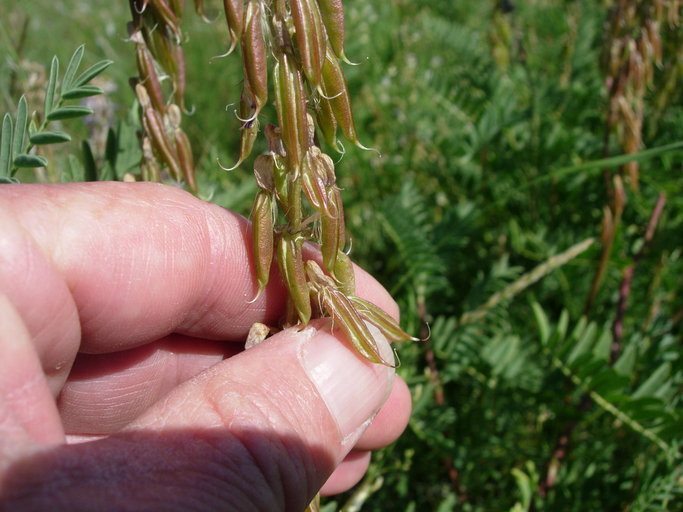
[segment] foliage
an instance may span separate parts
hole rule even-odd
[[[681,26],[666,26],[665,56],[644,96],[642,143],[637,154],[624,156],[616,132],[605,133],[610,99],[605,88],[603,31],[612,2],[400,0],[390,2],[346,0],[348,58],[361,64],[346,68],[360,140],[381,154],[348,148],[338,165],[354,259],[379,278],[401,304],[403,328],[422,336],[431,328],[430,342],[400,345],[401,373],[413,392],[414,410],[409,428],[396,444],[376,454],[365,481],[348,495],[329,500],[322,510],[630,510],[680,510],[683,505],[682,423],[681,412],[683,299],[681,295],[683,212],[682,184],[683,93],[672,70],[681,64]],[[223,106],[240,101],[232,94],[239,80],[228,63],[207,62],[225,49],[215,25],[187,19],[188,103],[196,108],[187,131],[196,152],[200,194],[247,215],[255,190],[248,173],[240,170],[227,174],[217,169],[216,160],[236,161],[236,122]],[[117,60],[104,77],[117,83],[118,115],[106,144],[90,140],[96,173],[121,179],[135,159],[133,97],[125,82],[134,59],[131,48],[103,41],[104,25],[96,8],[104,8],[117,23],[111,38],[123,38],[128,11],[100,0],[84,6],[74,0],[61,0],[62,11],[95,20],[82,35],[97,58]],[[32,8],[13,0],[7,12],[18,19],[29,19],[26,44],[20,52],[15,38],[0,33],[0,43],[8,47],[0,76],[14,76],[15,86],[0,78],[0,97],[15,121],[15,104],[8,100],[30,83],[26,62],[47,62],[52,51],[63,57],[82,41],[66,39],[48,52],[39,40],[38,28],[47,22],[37,0]],[[611,250],[607,251],[605,209],[614,207],[604,175],[617,175],[628,160],[639,163],[639,189],[632,188],[625,173],[623,213],[612,226]],[[587,303],[603,253],[606,265],[590,308]],[[591,238],[596,242],[555,265],[566,251]],[[633,275],[625,293],[625,275]],[[88,31],[101,22],[101,33]]]

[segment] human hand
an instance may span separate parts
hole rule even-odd
[[[246,219],[173,188],[154,184],[99,183],[60,185],[1,185],[0,189],[0,510],[235,510],[302,510],[323,485],[323,493],[338,493],[351,487],[366,471],[370,451],[393,442],[406,426],[411,402],[406,385],[387,367],[366,362],[329,331],[329,322],[317,321],[301,331],[287,329],[245,352],[241,347],[253,322],[272,324],[283,314],[286,292],[276,275],[255,302],[248,303],[258,288],[251,265],[249,228]],[[383,288],[364,272],[356,269],[357,293],[396,316],[398,308]],[[389,345],[377,340],[390,358]]]

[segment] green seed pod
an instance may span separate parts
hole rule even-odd
[[[322,18],[330,44],[337,57],[350,64],[344,53],[345,26],[342,0],[317,0]]]
[[[333,275],[341,292],[348,296],[351,296],[355,294],[355,274],[353,269],[353,265],[349,257],[343,251],[339,250],[336,257]]]
[[[309,144],[306,111],[305,98],[301,73],[296,67],[292,57],[286,53],[282,53],[277,56],[274,72],[275,83],[276,107],[282,138],[288,159],[295,173],[299,171],[301,163]]]
[[[320,85],[323,62],[325,58],[326,46],[326,41],[318,5],[315,0],[290,0],[292,18],[295,30],[295,34],[303,71],[312,89],[318,89]]]
[[[330,210],[335,214],[331,216],[322,215],[320,224],[321,232],[321,250],[323,258],[323,263],[327,271],[333,274],[336,266],[337,256],[343,249],[346,244],[346,237],[343,206],[341,200],[341,195],[339,189],[334,185],[328,193],[328,199],[330,206]]]
[[[242,36],[243,67],[249,87],[253,94],[256,106],[255,115],[256,117],[267,101],[268,95],[267,70],[267,59],[266,46],[262,30],[261,5],[258,0],[250,0],[247,6],[244,29]]]
[[[310,259],[306,264],[306,272],[309,279],[311,292],[326,314],[332,318],[334,323],[339,326],[347,338],[358,352],[369,361],[394,367],[395,365],[384,360],[381,355],[371,333],[360,314],[354,307],[349,298],[336,287],[331,279],[325,275],[317,264]]]
[[[302,324],[307,324],[311,317],[312,311],[301,247],[302,240],[299,240],[285,232],[281,234],[278,243],[277,255],[279,268],[284,281],[289,291],[290,299],[299,319]]]
[[[330,102],[330,100],[322,95],[320,95],[316,100],[316,106],[315,111],[317,124],[321,131],[324,139],[329,146],[340,152],[340,147],[339,142],[337,139],[337,123]]]
[[[349,298],[356,309],[366,320],[373,324],[379,329],[389,342],[414,341],[420,341],[420,339],[410,336],[408,333],[401,329],[397,322],[389,315],[380,308],[368,301],[356,296],[349,296]]]
[[[259,287],[259,293],[265,288],[268,283],[274,248],[273,231],[273,211],[272,198],[270,194],[262,190],[260,190],[255,199],[251,214],[253,242],[253,258],[255,263],[257,280]]]
[[[333,113],[339,127],[346,138],[353,143],[361,148],[365,149],[359,141],[357,135],[356,130],[347,83],[344,75],[338,60],[329,47],[323,67],[322,86],[324,95],[329,101]]]

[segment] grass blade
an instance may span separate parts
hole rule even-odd
[[[61,88],[62,92],[62,96],[64,96],[64,92],[72,89],[72,82],[80,65],[83,56],[84,50],[84,45],[81,45],[76,49],[71,58],[68,65],[63,78]]]
[[[26,127],[28,120],[28,109],[27,102],[24,95],[22,95],[19,101],[16,116],[15,128],[13,137],[11,155],[12,160],[22,152],[25,138]]]
[[[3,119],[2,128],[0,135],[0,176],[9,176],[11,168],[11,156],[12,134],[12,119],[9,113],[6,113]]]
[[[56,56],[52,59],[49,78],[47,86],[46,91],[44,106],[44,115],[47,116],[51,113],[54,106],[55,95],[56,85],[58,77],[59,69],[59,61]]]

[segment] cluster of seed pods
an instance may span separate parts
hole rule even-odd
[[[142,179],[148,181],[162,181],[162,169],[167,169],[174,180],[185,183],[193,193],[197,193],[195,169],[190,142],[180,125],[185,105],[185,63],[181,40],[180,22],[184,9],[184,0],[129,0],[133,20],[129,25],[129,35],[136,48],[136,63],[139,75],[132,82],[141,110],[142,126],[141,143],[143,154],[141,165]],[[195,0],[195,8],[203,16],[203,1]],[[170,81],[170,87],[162,87],[162,80]]]
[[[680,23],[680,14],[683,4],[682,0],[615,0],[608,22],[609,50],[606,60],[607,83],[610,105],[608,128],[613,131],[619,127],[617,135],[624,152],[628,154],[636,153],[641,146],[645,96],[648,88],[653,83],[655,68],[662,65],[663,55],[662,29],[666,25],[677,27]],[[634,189],[638,187],[639,172],[637,160],[625,164],[625,170]]]
[[[331,317],[362,356],[375,363],[392,364],[382,358],[368,326],[372,324],[391,341],[414,339],[404,332],[392,318],[375,306],[355,296],[353,265],[345,251],[348,244],[341,194],[336,182],[335,167],[332,158],[321,150],[318,141],[323,139],[333,150],[344,151],[337,137],[339,131],[349,141],[361,147],[355,127],[347,83],[341,65],[346,59],[344,52],[344,18],[342,0],[223,0],[230,42],[228,53],[239,46],[242,55],[244,79],[238,116],[241,123],[240,153],[236,168],[249,157],[259,132],[264,132],[269,151],[255,157],[253,167],[258,189],[251,214],[253,237],[254,266],[260,292],[267,286],[272,264],[276,261],[289,293],[288,309],[282,325],[301,325],[316,317]],[[261,129],[259,117],[272,92],[278,124],[267,124]],[[304,259],[303,243],[310,240],[318,242],[322,253],[322,267],[314,261]]]

